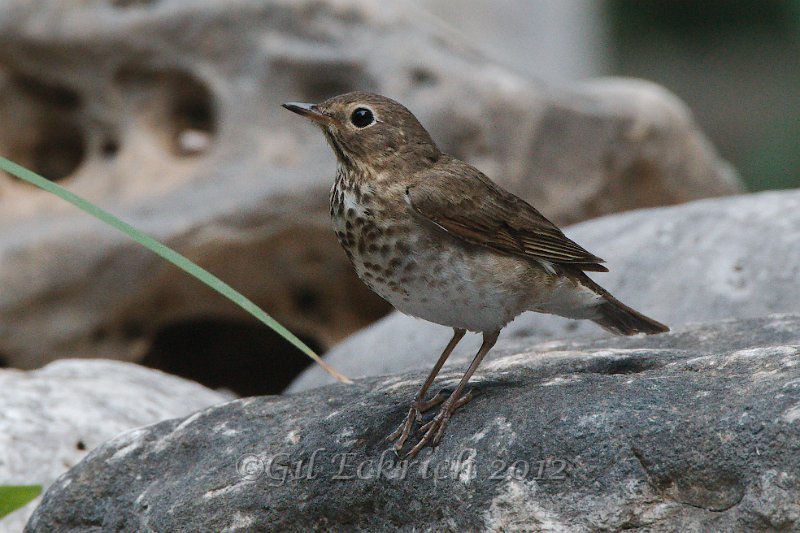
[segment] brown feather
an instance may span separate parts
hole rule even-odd
[[[561,230],[537,211],[533,206],[498,186],[474,167],[444,154],[436,165],[415,174],[414,184],[406,190],[409,203],[416,213],[429,220],[449,233],[470,243],[486,247],[501,253],[558,264],[571,265],[582,270],[604,272],[609,270],[600,264],[604,260],[587,251],[564,235]]]

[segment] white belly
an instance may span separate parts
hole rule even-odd
[[[502,327],[526,309],[526,289],[522,284],[528,266],[525,261],[499,255],[469,246],[445,246],[424,234],[416,235],[397,230],[376,249],[366,246],[362,253],[357,251],[352,254],[352,261],[358,275],[369,287],[403,313],[447,326],[475,331],[494,331]]]
[[[381,295],[388,300],[399,310],[407,314],[447,326],[472,331],[493,331],[501,328],[526,309],[518,283],[512,283],[507,280],[513,276],[494,277],[491,273],[503,268],[514,268],[517,261],[504,261],[506,258],[487,253],[466,254],[459,250],[412,253],[418,264],[430,266],[430,273],[418,276],[406,286],[407,294],[400,298]]]

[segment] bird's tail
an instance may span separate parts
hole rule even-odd
[[[667,326],[642,314],[621,302],[609,294],[605,293],[604,298],[606,300],[597,307],[598,317],[591,319],[596,323],[605,329],[617,335],[633,335],[638,333],[655,334],[670,331]]]
[[[638,333],[653,334],[663,333],[669,331],[669,327],[644,315],[619,301],[607,291],[594,282],[587,276],[583,275],[582,283],[590,287],[598,294],[602,296],[603,300],[594,310],[595,314],[589,318],[609,332],[619,335],[633,335]]]

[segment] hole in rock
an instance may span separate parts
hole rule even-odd
[[[78,93],[70,89],[26,75],[14,74],[8,78],[9,82],[1,87],[0,122],[5,122],[8,126],[0,136],[0,152],[13,161],[28,168],[52,181],[60,181],[72,175],[82,163],[86,156],[85,134],[78,118],[77,112],[82,104]]]
[[[73,174],[84,160],[86,153],[86,148],[82,131],[74,124],[56,115],[51,115],[28,125],[29,129],[27,139],[15,139],[12,145],[8,149],[8,157],[13,161],[33,171],[54,182],[64,180]]]
[[[143,365],[191,379],[211,388],[226,388],[242,396],[277,394],[287,387],[296,376],[311,363],[310,359],[278,335],[260,323],[246,323],[234,320],[203,318],[170,324],[158,331],[148,353],[142,361]],[[299,335],[302,340],[319,354],[320,350],[319,344],[312,339]]]
[[[313,288],[303,287],[295,290],[293,294],[293,299],[298,310],[304,313],[308,313],[312,312],[320,306],[320,295]]]
[[[39,140],[33,147],[31,155],[32,159],[31,164],[32,169],[52,181],[59,181],[70,176],[79,167],[85,156],[86,149],[82,133],[74,124],[63,123],[61,124],[51,124],[44,127]]]
[[[103,157],[108,158],[114,157],[119,151],[119,144],[116,140],[112,139],[108,139],[103,142],[100,148],[101,154]]]
[[[68,88],[42,81],[30,76],[19,74],[13,77],[12,82],[24,95],[37,100],[42,104],[49,106],[60,108],[67,111],[76,111],[81,105],[81,100],[78,93]]]
[[[127,66],[120,69],[113,78],[121,86],[120,90],[130,102],[131,107],[138,116],[138,121],[148,125],[156,136],[165,140],[170,151],[181,156],[196,155],[209,149],[216,133],[217,121],[212,94],[206,85],[190,73],[176,70],[156,70],[134,66]]]
[[[432,72],[424,68],[414,68],[411,72],[411,76],[414,83],[420,85],[431,86],[436,84],[437,80],[437,76]]]
[[[174,130],[173,138],[174,150],[181,155],[191,155],[204,152],[209,148],[213,140],[216,125],[211,94],[204,84],[192,77],[185,74],[174,74],[174,79],[171,85],[174,92],[170,108],[170,117]]]

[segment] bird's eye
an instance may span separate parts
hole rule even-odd
[[[363,128],[370,125],[374,122],[374,117],[372,111],[366,108],[360,107],[354,110],[350,118],[352,124],[359,128]]]

